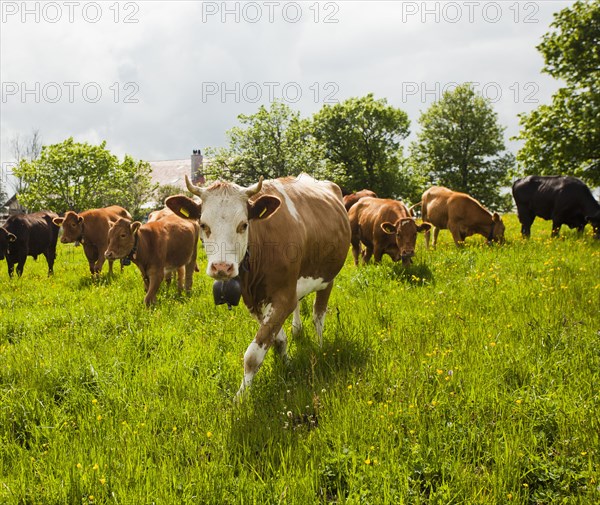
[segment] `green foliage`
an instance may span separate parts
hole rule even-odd
[[[552,98],[551,104],[541,106],[530,113],[520,116],[521,131],[518,137],[525,142],[517,157],[526,174],[537,174],[548,175],[557,174],[574,175],[593,185],[600,185],[600,50],[600,2],[596,0],[580,0],[556,14],[550,30],[544,37],[538,48],[545,60],[544,71],[566,83]]]
[[[43,147],[39,158],[31,161],[23,159],[14,170],[15,175],[23,181],[23,187],[18,200],[29,210],[48,209],[60,213],[70,210],[80,211],[115,204],[119,204],[129,209],[136,215],[140,213],[140,206],[154,189],[150,181],[150,167],[148,163],[134,160],[129,156],[125,157],[122,163],[105,148],[106,141],[97,146],[86,143],[77,143],[70,138],[61,143]]]
[[[514,163],[514,156],[505,150],[503,135],[504,129],[498,122],[498,118],[488,100],[477,94],[469,83],[465,83],[450,91],[446,91],[441,99],[433,104],[419,119],[421,130],[416,141],[411,146],[411,154],[412,162],[428,181],[429,185],[433,184],[445,186],[453,190],[468,193],[491,209],[502,210],[512,205],[510,198],[500,194],[501,187],[507,185]]]
[[[400,142],[408,136],[410,122],[405,112],[387,104],[387,99],[375,99],[372,93],[362,97],[349,99],[336,105],[326,105],[314,115],[314,135],[324,151],[329,177],[349,191],[368,189],[375,191],[380,197],[397,197],[409,189],[410,181],[404,181],[411,173],[402,170],[402,151]]]
[[[582,237],[570,231],[551,241],[549,222],[535,222],[531,240],[521,240],[516,215],[505,216],[507,245],[487,247],[481,237],[467,239],[468,246],[458,251],[446,230],[441,232],[437,251],[425,251],[420,236],[414,265],[406,269],[385,259],[382,265],[355,268],[350,259],[336,280],[321,348],[311,324],[311,295],[300,307],[306,330],[299,338],[290,338],[289,363],[283,363],[270,351],[248,397],[238,405],[231,402],[242,378],[242,357],[258,326],[242,306],[231,312],[212,304],[211,281],[204,273],[205,259],[201,254],[191,296],[178,296],[174,287],[162,286],[155,308],[144,308],[142,278],[135,267],[90,281],[82,249],[59,243],[54,277],[47,278],[44,260],[28,264],[25,277],[10,281],[0,261],[0,504],[34,503],[321,504],[585,504],[600,503],[600,433],[598,385],[600,381],[599,249],[589,231]],[[290,336],[291,320],[284,327]]]
[[[131,156],[126,155],[122,163],[119,164],[113,175],[113,184],[120,190],[113,193],[111,204],[120,205],[129,210],[134,220],[141,220],[147,213],[147,209],[141,207],[154,197],[159,185],[152,182],[151,175],[152,169],[148,162],[140,160],[136,162]]]
[[[291,175],[297,175],[303,172],[319,176],[320,156],[315,141],[311,134],[310,120],[300,119],[300,113],[292,111],[286,104],[276,101],[271,104],[270,110],[261,105],[257,113],[250,115],[239,115],[238,118],[242,126],[233,128],[227,132],[229,146],[225,148],[209,148],[206,155],[212,160],[206,175],[212,179],[220,178],[243,185],[249,185],[255,183],[261,175],[266,178],[275,178]]]
[[[156,206],[152,210],[158,210],[164,208],[164,203],[167,197],[175,195],[184,194],[190,195],[189,193],[181,188],[174,185],[166,184],[164,185],[160,185],[155,191],[154,197],[156,202]]]

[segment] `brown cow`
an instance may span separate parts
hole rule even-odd
[[[218,281],[233,288],[224,291],[240,291],[245,304],[261,325],[244,356],[244,375],[238,395],[248,387],[260,367],[269,348],[273,346],[282,357],[286,356],[287,338],[282,327],[289,315],[294,313],[292,328],[294,335],[302,329],[298,301],[310,293],[317,291],[313,311],[313,320],[321,343],[326,310],[334,279],[344,264],[350,243],[350,227],[340,188],[329,181],[316,181],[305,173],[295,178],[289,177],[263,182],[262,178],[248,189],[226,182],[217,182],[205,189],[192,185],[186,175],[188,190],[202,199],[201,205],[184,196],[170,196],[165,203],[180,216],[200,221],[201,236],[208,259],[207,274]]]
[[[160,220],[167,216],[176,215],[167,207],[163,207],[165,208],[161,209],[151,212],[148,216],[147,222],[152,222]]]
[[[466,238],[476,233],[484,236],[489,244],[492,240],[503,244],[504,240],[505,225],[497,212],[492,213],[487,210],[475,199],[464,193],[456,192],[444,187],[433,186],[424,193],[420,202],[410,209],[422,205],[422,218],[434,226],[432,246],[435,248],[440,229],[449,229],[457,246],[462,246]],[[429,230],[425,234],[426,247],[429,248]]]
[[[119,259],[132,261],[139,269],[144,280],[146,295],[144,299],[146,305],[152,305],[156,300],[156,294],[166,274],[177,270],[178,276],[178,287],[180,291],[185,287],[186,291],[190,291],[192,286],[193,274],[196,263],[198,235],[199,229],[198,224],[180,218],[173,215],[143,225],[137,221],[132,223],[125,218],[121,218],[111,226],[108,236],[109,243],[105,255],[107,259],[112,260]]]
[[[157,210],[151,212],[148,216],[147,222],[152,222],[157,221],[169,216],[178,216],[172,210],[167,207],[163,207],[165,208]],[[165,281],[170,284],[172,276],[170,272],[165,275]],[[194,272],[198,272],[200,271],[198,266],[196,263]]]
[[[366,197],[370,197],[377,198],[376,193],[368,189],[364,189],[357,192],[343,196],[343,201],[347,212],[349,212],[350,208],[358,202],[362,198]]]
[[[409,265],[414,254],[417,233],[429,230],[432,226],[428,223],[417,224],[403,203],[395,200],[365,197],[361,199],[350,210],[348,214],[352,232],[352,249],[355,265],[358,265],[358,258],[361,253],[361,242],[366,246],[362,254],[364,264],[368,263],[373,254],[375,263],[380,262],[384,254],[388,254],[394,262],[401,260],[405,266]]]
[[[66,243],[78,242],[82,244],[92,275],[100,274],[105,260],[105,253],[108,243],[108,234],[109,226],[121,218],[131,219],[131,216],[127,210],[118,206],[111,206],[104,208],[87,210],[79,214],[69,210],[63,218],[56,218],[52,221],[58,226],[62,225],[63,231],[61,242]],[[109,260],[109,273],[112,273],[113,260]]]

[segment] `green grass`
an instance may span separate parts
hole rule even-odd
[[[81,249],[59,245],[54,277],[47,279],[45,260],[28,260],[22,279],[8,280],[5,262],[0,263],[0,503],[15,504],[185,504],[367,503],[376,504],[591,504],[600,502],[600,249],[588,230],[583,238],[566,229],[560,239],[549,239],[550,223],[535,223],[530,242],[519,239],[517,218],[507,216],[507,245],[490,247],[471,237],[463,250],[455,249],[448,231],[441,231],[438,250],[426,252],[420,236],[415,264],[407,270],[385,258],[383,265],[355,268],[349,258],[335,285],[321,349],[310,320],[312,297],[301,306],[306,332],[289,343],[290,362],[284,365],[270,352],[246,399],[239,406],[231,402],[242,378],[242,357],[256,330],[256,324],[242,305],[232,311],[212,305],[211,282],[203,273],[195,275],[192,296],[178,295],[174,286],[161,288],[156,306],[148,311],[143,304],[143,282],[135,266],[92,283]]]

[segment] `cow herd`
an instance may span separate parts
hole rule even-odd
[[[99,275],[106,258],[112,273],[112,263],[119,258],[122,265],[135,263],[144,279],[146,305],[154,304],[161,282],[177,272],[179,290],[190,290],[196,263],[198,238],[202,241],[207,259],[206,274],[215,280],[215,299],[236,306],[240,296],[260,327],[244,356],[244,374],[238,395],[250,385],[268,350],[273,347],[282,357],[286,356],[287,338],[282,325],[293,313],[292,334],[302,330],[298,301],[310,293],[317,292],[313,308],[313,322],[321,342],[328,301],[335,278],[344,264],[350,245],[356,265],[361,257],[366,264],[372,256],[377,263],[386,254],[408,266],[414,254],[417,234],[423,232],[427,248],[432,228],[434,248],[440,229],[448,229],[459,247],[469,235],[480,234],[489,242],[504,242],[504,224],[498,213],[491,213],[469,195],[434,186],[423,194],[421,201],[409,209],[400,201],[379,198],[367,189],[344,197],[338,185],[303,175],[259,182],[246,188],[228,182],[216,182],[205,188],[194,186],[186,176],[187,188],[199,201],[180,195],[167,198],[165,209],[151,214],[146,224],[134,221],[125,209],[115,206],[78,213],[68,211],[63,218],[48,211],[10,217],[0,230],[0,260],[6,257],[11,277],[15,263],[20,277],[27,256],[45,255],[50,275],[53,270],[59,227],[63,229],[61,242],[82,244],[92,275]],[[600,205],[585,184],[573,177],[548,177],[530,176],[514,182],[513,191],[523,235],[528,238],[531,225],[536,216],[552,220],[552,231],[555,236],[563,224],[582,231],[587,222],[591,223],[596,238],[600,238]],[[412,210],[419,206],[423,209],[421,223],[413,215]]]

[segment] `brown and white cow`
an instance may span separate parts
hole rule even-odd
[[[134,263],[139,269],[143,278],[146,292],[144,300],[147,306],[153,304],[156,300],[156,294],[166,274],[177,271],[178,275],[178,287],[180,291],[184,288],[187,292],[191,290],[197,254],[197,247],[199,227],[197,223],[182,219],[172,214],[157,221],[143,224],[122,218],[111,225],[108,235],[108,245],[105,255],[107,259],[114,261],[115,259],[128,260]]]
[[[132,219],[128,211],[120,206],[110,206],[105,208],[92,209],[79,213],[68,211],[63,218],[54,218],[53,222],[58,226],[62,225],[63,231],[61,242],[66,243],[78,242],[82,244],[92,275],[100,274],[105,260],[105,253],[108,243],[108,232],[110,225],[121,218]],[[112,273],[113,260],[109,258],[109,272]]]
[[[422,218],[434,226],[432,246],[435,248],[440,229],[449,229],[457,246],[462,246],[466,238],[474,234],[479,234],[485,237],[488,243],[492,241],[503,243],[504,239],[505,225],[497,212],[491,213],[486,209],[475,199],[464,193],[456,192],[442,186],[433,186],[423,193],[421,203],[415,204],[411,209],[422,204]],[[429,248],[429,230],[425,234],[426,247]]]
[[[377,194],[369,189],[364,189],[344,196],[343,199],[344,205],[347,211],[349,211],[353,205],[354,205],[362,198],[368,197],[377,198]]]
[[[432,226],[428,223],[417,224],[415,219],[403,203],[395,200],[366,197],[360,199],[350,210],[348,214],[351,226],[352,236],[351,242],[355,265],[358,265],[358,259],[361,254],[361,242],[366,247],[362,254],[364,264],[368,263],[373,254],[375,263],[380,262],[384,254],[388,254],[394,262],[401,260],[405,266],[409,265],[414,254],[417,237],[417,233],[429,230]]]
[[[316,298],[313,308],[313,320],[321,343],[326,310],[334,279],[344,264],[350,242],[350,227],[339,186],[327,181],[317,181],[303,173],[297,178],[288,177],[263,182],[262,176],[259,182],[247,188],[225,182],[217,182],[206,188],[194,186],[186,179],[187,188],[202,199],[201,205],[184,196],[167,197],[166,203],[177,215],[200,221],[201,236],[208,260],[207,274],[215,279],[235,282],[238,276],[244,302],[261,326],[244,354],[244,375],[238,395],[248,386],[259,369],[269,348],[273,346],[282,357],[286,356],[287,338],[282,326],[290,314],[294,313],[292,328],[294,335],[302,329],[298,301],[308,294],[316,291]]]

